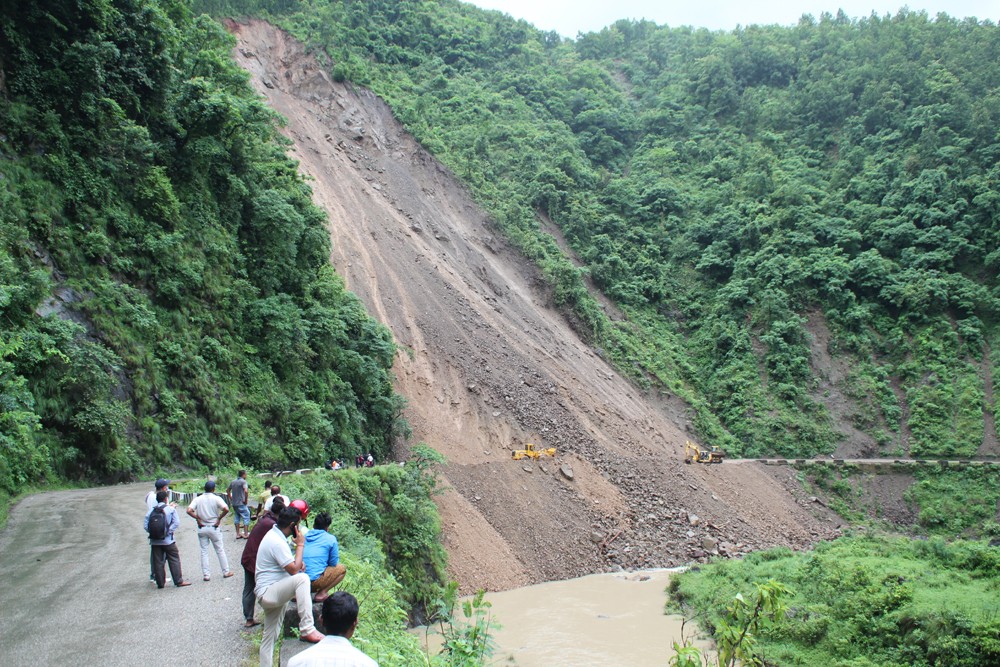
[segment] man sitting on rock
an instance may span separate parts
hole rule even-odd
[[[276,484],[272,484],[270,491],[271,496],[266,502],[263,509],[266,511],[271,509],[271,504],[276,496],[281,496],[286,507],[290,507],[290,499],[286,496],[280,493],[280,487]]]
[[[326,667],[333,664],[339,667],[378,667],[377,662],[353,646],[349,641],[356,629],[358,621],[359,607],[356,597],[344,591],[338,591],[328,597],[323,603],[321,620],[325,629],[328,634],[316,645],[292,657],[288,663],[288,667]]]
[[[346,573],[346,568],[339,561],[339,548],[337,538],[327,531],[332,522],[331,517],[325,511],[315,517],[312,529],[307,532],[303,556],[306,572],[310,579],[312,592],[316,594],[314,598],[316,602],[323,602],[329,595],[328,591],[342,581]]]
[[[299,619],[300,640],[313,643],[319,642],[324,636],[314,628],[309,578],[303,571],[302,555],[304,547],[305,535],[297,529],[302,516],[296,508],[286,507],[280,514],[274,527],[265,535],[260,544],[255,565],[255,592],[258,602],[264,611],[264,627],[259,656],[260,667],[272,667],[274,647],[279,634],[287,603],[295,598]],[[287,540],[291,534],[294,538],[296,547],[294,559]]]
[[[254,611],[256,599],[254,592],[256,585],[255,573],[256,559],[260,544],[264,536],[269,532],[276,522],[277,516],[285,507],[282,499],[279,497],[274,499],[270,510],[263,513],[248,536],[241,559],[241,563],[245,576],[242,603],[245,620],[245,627],[253,627],[260,624],[254,619]]]

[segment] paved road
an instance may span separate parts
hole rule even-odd
[[[154,487],[149,483],[46,493],[26,498],[13,509],[6,529],[0,535],[0,665],[16,667],[59,667],[65,665],[100,665],[104,667],[150,665],[236,667],[257,663],[253,644],[242,632],[241,598],[243,578],[238,559],[245,541],[236,541],[232,522],[226,517],[224,540],[234,577],[222,580],[216,555],[211,553],[212,581],[203,583],[194,520],[182,513],[178,539],[184,576],[193,582],[191,587],[158,589],[149,580],[149,546],[142,525],[145,493]]]

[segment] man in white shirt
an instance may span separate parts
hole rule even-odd
[[[204,581],[210,581],[209,555],[208,551],[209,543],[214,546],[223,574],[223,578],[234,576],[229,567],[227,556],[224,549],[221,527],[222,518],[230,511],[225,501],[214,493],[216,486],[214,481],[210,480],[205,483],[205,493],[197,497],[187,509],[187,514],[196,520],[198,528],[198,535],[201,552],[201,559]]]
[[[154,483],[154,490],[148,493],[145,498],[147,512],[157,506],[156,495],[160,490],[167,490],[169,493],[169,486],[172,481],[161,478]],[[168,501],[169,506],[176,507],[176,503],[172,503]]]
[[[277,485],[272,485],[270,493],[271,493],[271,497],[265,502],[264,508],[265,512],[270,510],[274,497],[280,496],[283,500],[286,507],[290,507],[290,499],[286,496],[280,493],[280,487]]]
[[[274,647],[279,634],[287,603],[294,598],[299,615],[300,640],[316,644],[325,636],[315,629],[313,618],[310,579],[304,572],[303,555],[305,532],[297,530],[302,515],[296,508],[286,507],[279,515],[276,523],[260,542],[255,565],[255,595],[264,612],[264,626],[259,656],[260,667],[272,667]],[[296,548],[294,559],[287,540],[288,535],[294,536]]]
[[[327,634],[318,644],[292,657],[288,663],[288,667],[378,667],[377,662],[353,646],[349,641],[356,629],[358,620],[359,606],[355,597],[344,591],[337,591],[323,602],[321,619]]]

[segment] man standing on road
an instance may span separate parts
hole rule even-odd
[[[287,603],[294,597],[299,615],[300,640],[315,643],[323,639],[323,635],[315,629],[313,617],[309,578],[303,571],[302,557],[305,535],[297,529],[302,515],[294,508],[286,507],[280,514],[274,527],[265,535],[260,544],[255,565],[256,586],[255,593],[265,615],[263,635],[260,650],[260,667],[272,667],[274,646],[279,634]],[[290,535],[294,537],[296,549],[293,557],[287,539]]]
[[[179,554],[175,539],[174,534],[180,523],[176,510],[166,502],[169,497],[169,491],[164,488],[157,492],[155,497],[156,503],[153,508],[147,511],[144,521],[144,527],[148,532],[150,517],[153,512],[161,508],[166,518],[166,533],[163,538],[155,539],[150,536],[151,554],[151,565],[157,587],[161,590],[165,585],[165,576],[164,561],[168,563],[174,585],[178,587],[190,586],[191,582],[183,579]]]
[[[154,490],[147,493],[145,499],[147,510],[147,514],[157,505],[157,493],[162,490],[167,490],[169,499],[169,488],[170,480],[159,478],[154,482]],[[150,581],[155,581],[155,578],[152,565],[152,557],[151,559]],[[176,507],[176,503],[169,503],[171,507]]]
[[[346,570],[345,566],[339,563],[339,545],[336,537],[327,531],[332,522],[331,517],[325,511],[316,516],[313,529],[308,531],[303,556],[306,572],[311,581],[311,589],[315,594],[315,602],[323,602],[329,595],[328,591],[341,582],[345,576]]]
[[[232,481],[227,489],[227,498],[234,511],[234,518],[236,533],[236,539],[243,539],[249,536],[250,528],[250,513],[248,505],[248,485],[246,479],[246,470],[240,470],[236,479]],[[241,524],[243,529],[241,534]]]
[[[216,486],[214,481],[210,480],[205,483],[205,493],[197,497],[187,509],[187,514],[197,521],[199,543],[201,551],[201,559],[204,581],[210,581],[210,574],[208,548],[210,543],[214,546],[223,574],[223,578],[231,577],[234,573],[230,571],[227,557],[223,545],[222,533],[220,528],[222,520],[229,510],[224,500],[214,493]]]
[[[154,483],[154,490],[147,493],[145,500],[148,511],[154,508],[157,503],[156,496],[159,491],[164,490],[168,491],[168,499],[169,497],[169,485],[172,481],[161,478]],[[170,503],[171,507],[176,507],[176,503]]]
[[[327,635],[316,645],[292,657],[288,663],[288,667],[325,667],[333,665],[340,667],[378,667],[377,662],[353,646],[349,640],[353,635],[357,626],[359,610],[358,602],[354,596],[344,591],[338,591],[326,599],[323,604],[321,620]]]
[[[245,627],[250,628],[260,624],[254,618],[254,611],[256,600],[254,590],[256,585],[255,572],[257,554],[263,537],[269,532],[276,522],[277,516],[285,506],[281,498],[277,498],[272,503],[271,510],[261,514],[256,524],[247,539],[241,559],[241,563],[245,576],[242,603],[245,620]]]

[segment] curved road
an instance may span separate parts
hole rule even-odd
[[[44,493],[26,497],[11,512],[7,527],[0,535],[0,665],[25,666],[99,665],[106,667],[163,664],[181,666],[242,666],[256,663],[255,647],[242,630],[241,599],[243,580],[239,559],[245,541],[236,541],[230,514],[224,521],[224,542],[234,577],[222,579],[215,552],[210,552],[212,581],[203,583],[195,521],[181,511],[181,526],[177,534],[184,576],[194,585],[179,589],[170,584],[160,591],[149,579],[149,546],[142,525],[145,511],[144,496],[154,485],[147,483]]]

